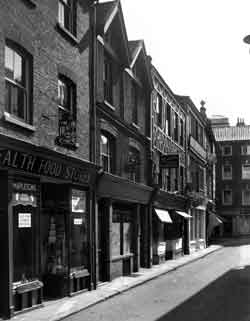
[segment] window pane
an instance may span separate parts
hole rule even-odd
[[[120,214],[116,212],[113,212],[112,223],[112,228],[111,241],[111,245],[112,257],[117,256],[119,256],[121,253],[121,243],[120,222]]]
[[[23,83],[22,70],[22,58],[19,54],[15,53],[14,58],[14,80],[19,83],[21,84]]]
[[[64,27],[64,6],[59,0],[58,11],[58,19],[59,23],[63,25]]]
[[[14,53],[12,49],[7,46],[5,46],[5,76],[11,79],[13,79],[14,65]]]

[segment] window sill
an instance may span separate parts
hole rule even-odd
[[[108,107],[113,111],[115,111],[115,107],[108,102],[109,101],[104,100],[104,104]]]
[[[4,112],[4,119],[5,121],[15,125],[23,128],[33,132],[36,130],[36,127],[25,122],[16,118],[10,114],[6,112]]]
[[[62,25],[58,22],[57,21],[56,27],[59,32],[65,37],[73,43],[71,44],[77,45],[79,44],[79,40],[69,31]]]
[[[140,126],[133,122],[132,121],[132,126],[138,130],[140,130]]]
[[[23,2],[31,8],[36,8],[37,4],[36,5],[35,1],[31,0],[22,0]]]

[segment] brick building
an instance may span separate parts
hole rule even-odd
[[[244,120],[238,119],[236,126],[229,126],[229,122],[227,121],[228,126],[224,126],[218,125],[217,118],[212,118],[213,129],[216,140],[217,157],[216,172],[217,170],[216,177],[217,184],[216,191],[216,200],[217,212],[223,219],[223,228],[219,235],[232,236],[245,235],[250,234],[250,177],[249,173],[250,167],[250,126],[244,124]]]
[[[148,173],[150,165],[147,161],[150,145],[150,129],[149,122],[151,82],[150,74],[147,63],[147,57],[143,41],[128,41],[120,1],[115,1],[97,4],[96,49],[97,62],[96,67],[96,144],[97,162],[102,168],[104,173],[100,174],[97,189],[97,233],[96,237],[97,251],[97,278],[100,283],[136,271],[141,267],[150,266],[150,235],[148,234],[150,221],[150,203],[152,188],[148,186]]]
[[[89,116],[90,110],[89,66],[91,54],[89,44],[86,40],[90,31],[90,2],[56,1],[11,0],[1,2],[0,19],[0,172],[1,197],[0,204],[1,251],[2,257],[0,283],[1,291],[0,314],[8,317],[28,307],[42,303],[42,286],[45,297],[60,297],[91,287],[93,271],[92,256],[89,245],[92,233],[91,217],[93,189],[95,177],[95,166],[89,162],[90,158]]]

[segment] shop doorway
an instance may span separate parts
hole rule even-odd
[[[104,282],[108,281],[107,264],[107,250],[108,242],[107,237],[108,239],[107,226],[107,219],[105,214],[105,210],[108,210],[106,206],[106,209],[105,206],[101,200],[98,204],[98,276],[99,282]]]

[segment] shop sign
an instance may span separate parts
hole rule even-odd
[[[75,226],[76,225],[82,225],[83,223],[83,219],[81,218],[74,218],[73,222]]]
[[[85,184],[89,183],[90,177],[89,173],[85,170],[83,170],[79,167],[69,166],[62,163],[41,157],[35,156],[33,154],[25,153],[9,149],[0,150],[0,166],[13,168],[25,171],[31,173],[39,175],[43,175],[58,178],[72,181],[76,183],[80,183]]]
[[[14,183],[13,184],[13,189],[15,189],[17,191],[35,192],[36,190],[36,185],[34,184],[24,183],[20,182],[16,182]]]
[[[31,213],[19,213],[18,216],[18,227],[21,228],[30,228],[31,226]]]
[[[179,159],[179,154],[170,154],[166,155],[161,155],[160,160],[160,167],[163,168],[179,168],[179,163],[180,163]]]
[[[158,246],[157,251],[158,255],[165,255],[166,251],[166,242],[160,242]]]

